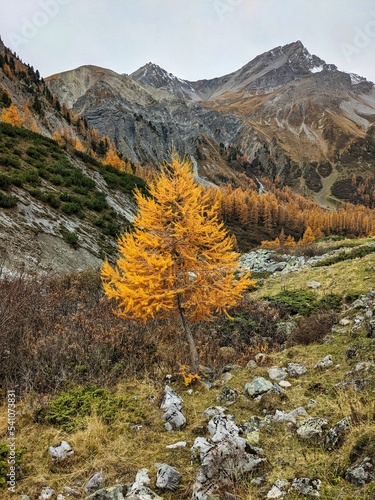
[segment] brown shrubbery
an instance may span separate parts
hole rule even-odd
[[[327,311],[321,312],[317,311],[309,316],[301,318],[297,325],[293,330],[287,342],[287,347],[289,347],[297,344],[308,345],[314,343],[320,343],[330,332],[333,325],[337,323],[338,319],[338,314],[333,311]]]
[[[60,390],[70,382],[81,383],[93,382],[103,385],[109,385],[126,376],[162,375],[168,372],[177,373],[181,364],[189,364],[189,353],[178,318],[154,321],[144,324],[119,318],[113,312],[113,304],[104,296],[98,272],[89,270],[82,273],[74,273],[60,277],[31,279],[21,275],[11,278],[3,275],[0,279],[0,377],[3,389],[16,387],[20,392],[25,390],[48,393]],[[194,334],[203,364],[217,368],[228,361],[228,346],[233,360],[245,359],[249,349],[253,352],[265,346],[274,347],[277,340],[273,334],[278,316],[276,310],[265,303],[243,301],[243,303],[232,311],[233,320],[220,316],[210,323],[205,322],[195,325]]]
[[[60,277],[31,279],[21,275],[13,277],[0,276],[0,389],[16,388],[19,392],[26,391],[49,393],[63,389],[68,383],[110,385],[124,378],[134,376],[143,378],[148,375],[162,379],[166,373],[178,374],[181,365],[189,364],[189,352],[178,317],[144,323],[122,320],[113,313],[113,305],[103,294],[98,271],[89,270],[82,273],[74,273]],[[265,301],[261,302],[244,299],[238,306],[230,311],[231,317],[219,316],[211,322],[202,322],[194,326],[194,335],[202,364],[218,370],[227,362],[244,364],[257,353],[280,349],[286,345],[305,344],[321,341],[336,320],[336,314],[320,312],[299,320],[298,325],[289,337],[277,326],[282,316],[280,308]]]
[[[13,278],[3,277],[0,281],[0,377],[6,387],[16,387],[20,390],[34,390],[40,392],[54,391],[62,387],[69,381],[81,383],[89,381],[105,384],[111,383],[121,375],[132,374],[145,369],[152,363],[156,350],[156,337],[150,334],[153,325],[142,326],[138,324],[125,322],[113,315],[111,303],[103,297],[98,273],[90,270],[80,274],[71,274],[60,278],[31,280],[20,276]]]

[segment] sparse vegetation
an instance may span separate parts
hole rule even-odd
[[[252,476],[237,478],[233,491],[238,498],[263,498],[277,478],[316,477],[322,480],[321,499],[335,498],[371,500],[374,492],[371,483],[360,488],[344,479],[346,467],[365,456],[374,457],[374,368],[355,373],[355,367],[359,361],[374,362],[373,339],[369,338],[365,327],[352,331],[350,325],[344,328],[345,332],[334,334],[331,329],[342,315],[340,301],[348,292],[341,266],[346,265],[347,276],[357,276],[353,281],[354,290],[363,285],[362,277],[374,263],[374,253],[349,262],[340,262],[329,267],[329,274],[320,268],[312,268],[282,276],[283,284],[275,277],[265,278],[264,287],[252,293],[230,312],[231,318],[218,317],[208,326],[197,325],[195,333],[203,364],[214,369],[213,387],[209,390],[190,373],[186,365],[190,355],[179,338],[179,322],[159,320],[147,326],[134,325],[113,315],[111,303],[102,295],[98,273],[91,271],[32,283],[22,278],[3,277],[0,281],[0,322],[1,326],[0,373],[4,391],[18,380],[18,446],[28,451],[20,460],[19,487],[31,497],[39,497],[41,485],[37,478],[42,476],[58,492],[65,484],[84,483],[96,471],[105,470],[106,486],[132,481],[138,469],[147,467],[154,482],[154,462],[164,462],[173,465],[184,475],[177,497],[188,500],[198,467],[190,462],[189,448],[197,435],[206,436],[206,422],[200,415],[209,406],[215,405],[223,384],[220,378],[222,368],[229,362],[240,366],[225,385],[238,392],[237,401],[229,408],[238,423],[248,422],[251,415],[262,420],[265,411],[272,414],[277,409],[286,412],[303,405],[310,415],[327,419],[330,427],[344,417],[351,417],[353,423],[339,447],[332,452],[324,448],[322,439],[312,444],[300,440],[293,426],[276,422],[260,428],[260,445],[269,461],[265,486],[257,487],[250,483]],[[268,377],[268,367],[285,366],[291,361],[303,363],[308,367],[308,372],[297,380],[291,379],[286,398],[270,394],[258,401],[247,399],[243,394],[244,384],[259,376]],[[183,397],[188,425],[173,438],[163,430],[162,412],[157,405],[166,372],[172,374],[172,388]],[[76,452],[66,465],[52,464],[46,450],[63,439],[67,440]],[[363,391],[339,390],[337,383],[350,380],[349,371],[364,379]],[[333,356],[334,366],[323,373],[312,366],[329,353]],[[315,291],[303,289],[302,283],[318,277],[323,285]],[[187,448],[168,450],[164,447],[174,441],[187,440]],[[258,353],[263,355],[257,368],[246,368],[246,363]],[[306,292],[297,301],[297,294],[280,293],[281,286]],[[266,293],[269,297],[278,296],[280,300],[272,303],[252,299]],[[289,322],[292,313],[294,328],[289,332],[278,327]],[[346,357],[347,350],[355,344],[355,357]],[[176,492],[161,494],[167,500],[176,499]],[[332,294],[327,291],[332,280],[338,281]],[[5,419],[0,424],[0,432],[4,431]],[[354,312],[344,312],[352,320]],[[314,406],[307,406],[311,399],[315,400]],[[360,293],[354,292],[349,302]]]
[[[13,187],[21,188],[52,209],[71,217],[77,217],[99,228],[104,238],[102,247],[107,248],[105,237],[115,238],[125,228],[124,219],[108,205],[105,193],[98,189],[94,180],[77,165],[74,157],[70,157],[57,142],[26,129],[17,127],[4,123],[0,123],[0,189],[6,192],[0,191],[0,208],[10,208],[17,205],[18,198],[11,192]],[[146,193],[146,186],[145,182],[133,175],[118,170],[112,166],[103,164],[84,153],[75,151],[74,156],[84,163],[85,168],[94,175],[98,174],[102,176],[110,189],[119,189],[128,194],[133,192],[137,188]],[[104,221],[97,224],[98,220]],[[97,214],[102,215],[98,219]]]
[[[106,389],[91,385],[86,386],[74,388],[66,392],[62,392],[53,397],[46,408],[37,410],[37,421],[44,421],[61,428],[66,432],[71,432],[88,427],[86,417],[94,415],[101,418],[105,424],[110,424],[116,421],[120,408],[126,408],[127,420],[134,423],[138,423],[140,419],[145,418],[145,416],[140,409],[138,401],[130,395],[124,395],[120,396]]]

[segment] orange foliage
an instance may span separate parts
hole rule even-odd
[[[40,130],[36,121],[31,111],[30,110],[30,105],[28,101],[24,101],[24,115],[23,126],[28,129],[32,130],[33,132],[40,133]]]
[[[119,170],[129,173],[132,173],[130,163],[123,160],[119,157],[115,149],[114,145],[111,143],[107,154],[104,160],[105,164],[113,166]]]
[[[315,236],[311,228],[309,227],[307,227],[304,233],[302,238],[299,242],[299,245],[303,246],[311,244],[315,241]]]
[[[333,234],[356,236],[365,236],[375,231],[375,210],[362,205],[355,205],[348,203],[344,203],[336,210],[325,209],[314,202],[292,192],[289,187],[279,188],[266,179],[262,179],[262,183],[266,186],[267,192],[260,194],[255,190],[225,186],[220,189],[223,195],[220,202],[220,215],[225,220],[237,220],[244,225],[265,227],[271,234],[276,228],[284,227],[294,234],[302,235],[309,226],[315,238]],[[287,246],[293,245],[290,239]]]
[[[5,108],[3,109],[0,117],[0,121],[11,124],[11,125],[19,127],[23,125],[23,120],[20,113],[15,105],[13,103],[8,107],[10,108]]]
[[[210,197],[201,186],[195,183],[190,163],[174,157],[171,163],[166,165],[156,181],[150,185],[150,196],[146,197],[139,192],[135,195],[139,206],[139,212],[134,222],[135,231],[119,238],[119,249],[120,257],[114,269],[106,262],[101,270],[104,289],[107,295],[118,302],[118,314],[124,317],[144,321],[156,317],[164,317],[181,308],[188,319],[195,321],[210,319],[215,312],[221,312],[236,304],[244,291],[251,283],[248,273],[237,277],[239,255],[233,251],[233,242],[218,219],[218,205],[211,203]]]

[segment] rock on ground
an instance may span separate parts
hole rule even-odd
[[[158,463],[154,465],[156,466],[157,472],[156,487],[162,489],[170,490],[171,491],[175,491],[177,488],[182,476],[175,467],[173,467],[167,464],[162,464]]]
[[[357,486],[361,486],[375,480],[375,470],[370,458],[366,457],[359,462],[346,470],[345,479],[351,483]]]
[[[253,398],[257,396],[267,392],[273,389],[273,383],[267,380],[262,377],[257,377],[250,382],[245,385],[245,394],[249,397],[253,397]]]
[[[341,444],[344,435],[347,430],[351,425],[351,417],[345,417],[335,424],[328,432],[325,438],[324,446],[329,449],[337,448]]]
[[[305,496],[311,496],[320,497],[319,490],[321,486],[321,482],[319,479],[299,478],[295,478],[292,482],[291,488],[301,494]]]
[[[101,484],[103,483],[104,479],[103,475],[99,472],[92,476],[86,484],[84,488],[84,490],[86,494],[90,494],[99,489]]]
[[[61,441],[58,445],[49,447],[48,452],[54,460],[55,459],[63,460],[74,454],[74,453],[73,449],[69,443],[65,441]]]

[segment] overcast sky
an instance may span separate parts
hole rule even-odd
[[[0,0],[0,33],[4,43],[19,54],[23,61],[34,66],[44,77],[86,64],[92,64],[129,74],[148,62],[154,62],[180,78],[192,80],[221,76],[238,69],[258,55],[277,46],[300,40],[310,52],[348,72],[354,72],[375,82],[375,0]]]

